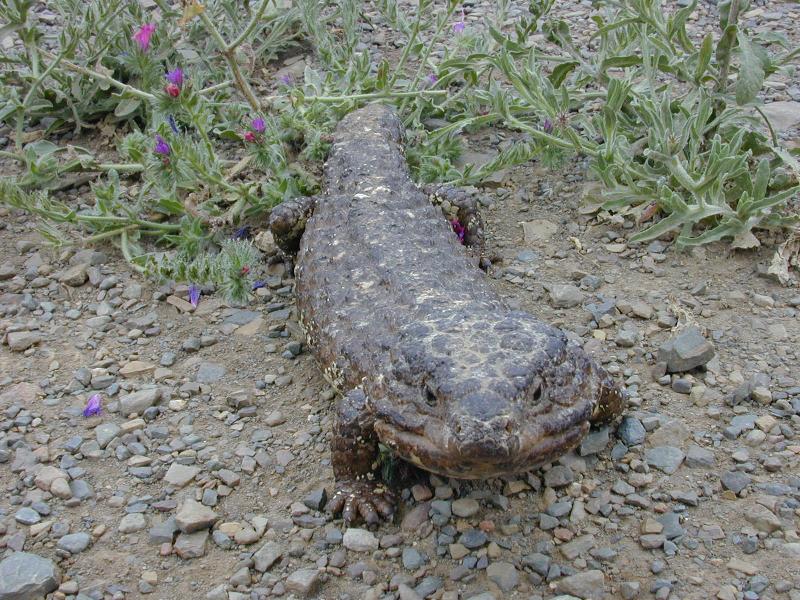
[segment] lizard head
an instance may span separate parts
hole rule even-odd
[[[544,324],[526,313],[510,313],[493,319],[486,315],[475,317],[475,310],[407,326],[401,333],[401,343],[394,358],[395,376],[373,403],[378,437],[404,460],[435,473],[460,478],[484,478],[528,470],[554,460],[579,443],[593,421],[609,419],[621,413],[622,396],[609,377],[580,348],[570,345],[562,332]]]

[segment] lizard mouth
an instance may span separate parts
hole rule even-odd
[[[588,416],[579,411],[570,422],[554,431],[550,428],[535,425],[512,436],[500,439],[480,438],[467,442],[459,439],[440,424],[428,426],[418,432],[401,429],[383,420],[376,421],[374,426],[380,440],[398,454],[402,459],[423,469],[444,476],[465,479],[481,479],[523,472],[553,461],[579,444],[589,429]]]

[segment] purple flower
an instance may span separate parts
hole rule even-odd
[[[553,125],[550,119],[546,118],[543,123],[542,126],[542,130],[546,133],[550,134],[553,130]]]
[[[152,23],[148,23],[142,25],[132,37],[132,38],[138,45],[141,51],[145,52],[148,50],[152,36],[156,28],[156,24]]]
[[[100,415],[102,409],[101,404],[101,394],[93,394],[87,401],[86,406],[83,411],[83,417],[89,417],[97,415]]]
[[[197,307],[199,303],[201,292],[200,287],[192,283],[189,287],[189,301],[193,307]]]
[[[290,86],[293,84],[294,80],[293,76],[289,73],[284,73],[278,77],[279,81],[285,85]]]
[[[450,223],[453,230],[456,235],[461,243],[464,244],[466,229],[464,225],[457,219],[453,219]]]
[[[155,153],[165,156],[169,156],[171,149],[169,145],[163,137],[157,134],[156,134],[155,138],[156,140],[156,144],[154,149]]]
[[[254,131],[258,133],[264,133],[266,128],[266,124],[264,119],[260,117],[254,118],[251,123],[251,126]]]
[[[168,115],[167,120],[170,127],[173,132],[173,133],[178,134],[180,133],[176,122],[173,116],[174,115]]]
[[[167,81],[172,84],[180,88],[183,84],[184,74],[181,68],[176,68],[167,72],[166,77]]]
[[[233,234],[233,238],[237,240],[246,240],[252,238],[251,230],[251,226],[246,225],[237,229]]]
[[[256,290],[265,287],[267,284],[265,280],[257,280],[253,282],[252,286],[252,290]]]
[[[466,26],[465,19],[465,14],[462,6],[461,13],[461,20],[457,22],[452,25],[452,30],[454,34],[460,34],[464,32]]]
[[[436,74],[432,73],[428,75],[427,75],[426,79],[427,83],[431,86],[434,86],[438,81],[438,77]]]

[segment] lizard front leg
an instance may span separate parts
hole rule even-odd
[[[314,195],[310,197],[299,197],[285,201],[272,209],[269,220],[269,227],[275,240],[276,245],[285,253],[291,255],[298,251],[301,239],[308,219],[312,215],[317,199]]]
[[[366,396],[359,387],[350,391],[337,402],[332,445],[332,464],[336,481],[334,494],[325,508],[334,514],[341,514],[346,524],[350,524],[360,516],[367,524],[373,525],[379,523],[381,519],[390,520],[394,515],[396,501],[393,493],[374,477],[379,452],[378,440],[373,427],[373,420],[366,411]]]

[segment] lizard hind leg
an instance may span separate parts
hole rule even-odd
[[[309,197],[300,197],[285,201],[272,209],[269,219],[269,227],[275,240],[276,245],[285,253],[289,255],[295,254],[299,248],[301,238],[304,232],[307,220],[313,212],[317,200],[315,196]]]
[[[449,206],[449,210],[443,212],[450,221],[455,233],[460,237],[462,242],[469,250],[471,255],[477,257],[480,266],[485,269],[487,262],[484,257],[485,236],[483,219],[479,211],[476,199],[460,188],[447,184],[428,184],[423,186],[423,191],[434,204],[441,205],[446,202]]]

